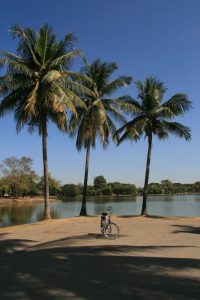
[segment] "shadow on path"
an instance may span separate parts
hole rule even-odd
[[[175,233],[189,233],[196,234],[200,234],[200,227],[191,226],[183,225],[172,225],[172,226],[177,228],[178,229],[172,232]]]
[[[13,250],[18,246],[26,245],[31,241],[23,240],[14,240],[0,241],[0,274],[1,278],[0,283],[0,299],[31,300],[40,299],[44,300],[81,299],[109,300],[128,299],[161,299],[195,300],[199,299],[200,289],[200,280],[197,276],[197,272],[200,272],[200,260],[196,259],[189,259],[158,257],[143,257],[139,255],[139,251],[158,251],[163,247],[159,246],[144,247],[146,246],[111,246],[74,246],[71,238],[67,238],[48,243],[44,243],[25,250],[17,251]],[[193,271],[196,277],[189,276]],[[73,237],[77,239],[81,237]],[[167,246],[170,248],[174,246]]]

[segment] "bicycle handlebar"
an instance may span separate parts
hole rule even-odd
[[[106,209],[108,211],[112,211],[112,207],[111,206]]]
[[[108,207],[106,210],[106,213],[102,213],[102,217],[103,216],[111,215],[112,209],[112,207]]]

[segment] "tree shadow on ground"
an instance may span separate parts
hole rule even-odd
[[[12,233],[6,233],[2,232],[1,234],[0,232],[0,237],[11,234]]]
[[[173,219],[174,217],[167,216],[153,215],[143,215],[145,216],[141,215],[120,215],[116,217],[119,218],[142,218],[147,219],[145,218],[150,219]]]
[[[16,252],[16,251],[24,248],[27,247],[28,244],[31,243],[36,242],[32,240],[28,240],[24,239],[25,240],[19,239],[7,239],[5,240],[0,241],[0,259],[7,253],[12,253]]]
[[[174,230],[173,233],[189,233],[196,234],[200,234],[200,227],[191,226],[185,225],[172,225],[172,226],[177,228],[177,230]]]
[[[148,255],[153,251],[159,251],[163,246],[137,246],[133,247],[124,245],[125,246],[74,246],[73,241],[67,238],[49,243],[45,243],[19,251],[15,251],[16,246],[22,245],[27,245],[28,241],[20,240],[0,241],[0,248],[3,249],[0,256],[0,270],[1,274],[0,287],[0,299],[31,300],[40,299],[44,300],[48,299],[52,300],[73,299],[111,300],[126,299],[161,299],[195,300],[199,299],[200,287],[200,281],[197,275],[192,277],[191,272],[198,274],[200,267],[200,259],[190,259],[159,257],[152,256],[147,257],[143,257],[139,251],[144,251],[149,252]],[[7,251],[8,245],[12,251]]]
[[[136,218],[141,216],[139,215],[117,215],[117,218],[131,218],[135,217]]]

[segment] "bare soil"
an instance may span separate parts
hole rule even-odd
[[[200,299],[200,218],[177,218],[141,217],[122,217],[112,216],[112,220],[120,226],[120,236],[115,240],[107,240],[100,234],[99,217],[79,217],[56,220],[43,221],[38,223],[9,227],[0,229],[0,299],[32,300],[39,299],[90,299],[94,300],[115,299]]]

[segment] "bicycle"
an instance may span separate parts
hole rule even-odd
[[[106,213],[102,213],[101,218],[101,231],[104,236],[109,239],[116,239],[119,235],[119,229],[118,225],[112,222],[111,219],[111,214],[112,208],[110,207],[105,210],[107,211]]]

